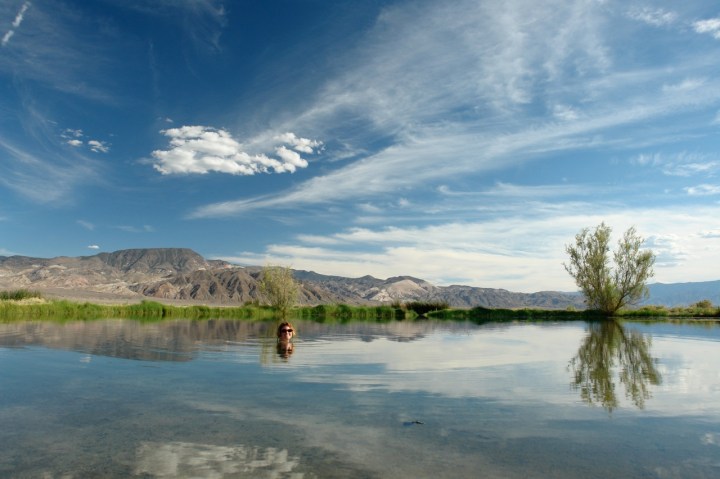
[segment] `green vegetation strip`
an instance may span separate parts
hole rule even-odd
[[[493,321],[493,322],[512,321],[556,321],[565,320],[569,321],[578,320],[596,320],[606,318],[603,313],[596,311],[552,310],[536,309],[506,309],[477,307],[470,309],[450,309],[430,312],[426,315],[430,318],[450,320],[482,322]]]
[[[64,300],[43,300],[39,293],[25,290],[0,291],[0,321],[33,320],[49,319],[56,320],[85,320],[119,318],[147,320],[175,319],[233,319],[264,320],[278,317],[278,308],[259,305],[255,303],[237,307],[213,307],[201,305],[185,306],[174,306],[146,300],[137,304],[115,305],[102,305],[85,302],[81,303]],[[584,310],[506,309],[478,307],[470,309],[449,309],[446,303],[431,303],[416,302],[379,306],[352,306],[341,304],[330,304],[292,308],[288,313],[288,318],[327,322],[372,321],[376,322],[410,320],[426,317],[431,319],[482,322],[522,321],[601,320],[610,318],[600,311]],[[648,306],[638,309],[620,311],[613,317],[626,320],[701,318],[720,318],[720,308],[706,300],[684,308],[667,308],[660,306]]]
[[[233,319],[264,320],[278,317],[278,309],[268,306],[261,306],[256,304],[237,307],[211,307],[202,305],[184,306],[174,306],[147,300],[137,304],[115,305],[101,305],[87,302],[83,303],[61,300],[53,300],[34,302],[25,302],[29,298],[39,298],[39,296],[31,296],[8,294],[0,303],[0,321],[35,320],[56,319],[69,320],[88,320],[114,318],[123,319],[158,320],[165,319]],[[411,319],[417,316],[412,310],[384,306],[370,307],[356,307],[344,305],[322,305],[311,307],[297,307],[290,310],[288,318],[307,319],[322,322],[373,321],[385,321]]]
[[[55,319],[60,318],[67,319],[86,320],[110,318],[147,319],[162,319],[166,318],[193,319],[225,318],[230,319],[264,319],[272,317],[275,313],[271,308],[263,307],[247,307],[227,308],[211,307],[199,305],[195,306],[173,306],[151,301],[144,301],[138,304],[120,305],[101,305],[90,303],[80,303],[63,300],[57,300],[39,303],[26,303],[6,301],[0,301],[0,319],[7,321],[27,319]]]

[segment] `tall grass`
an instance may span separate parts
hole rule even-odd
[[[645,306],[637,309],[620,311],[617,315],[622,318],[630,319],[655,318],[663,317],[682,318],[720,318],[720,307],[715,306],[710,302],[705,300],[686,307],[673,307],[669,308],[664,306]]]
[[[32,291],[24,289],[17,289],[19,290],[0,291],[0,300],[11,300],[18,301],[26,299],[35,298],[42,298],[41,292],[36,291]]]
[[[336,321],[340,322],[357,321],[386,321],[412,319],[417,315],[411,311],[390,306],[351,306],[343,304],[325,304],[311,307],[302,307],[294,309],[291,313],[292,316],[301,319],[308,319],[320,322],[325,322]]]
[[[207,319],[214,318],[237,319],[265,319],[273,317],[275,313],[273,309],[265,307],[210,307],[202,305],[186,306],[173,306],[147,300],[137,304],[121,305],[101,305],[90,303],[80,303],[63,300],[56,300],[43,303],[33,303],[23,304],[5,301],[0,302],[0,319],[7,321],[23,319],[69,319],[86,320],[112,318],[143,319],[162,319],[167,318],[190,319]]]
[[[461,320],[465,320],[477,322],[496,321],[500,322],[505,321],[547,321],[570,320],[594,320],[604,317],[601,312],[595,311],[545,310],[543,309],[508,309],[478,307],[470,309],[452,309],[429,312],[427,316],[434,319]]]
[[[174,306],[147,300],[137,304],[119,305],[102,305],[85,302],[81,303],[64,300],[53,300],[38,302],[22,302],[17,300],[42,297],[39,293],[25,290],[0,292],[0,322],[31,319],[84,320],[119,318],[146,320],[159,320],[167,318],[188,319],[237,319],[262,320],[277,317],[277,310],[268,306],[248,305],[237,307],[212,307],[203,305],[183,306]],[[443,303],[417,303],[376,306],[353,306],[342,304],[330,304],[292,308],[289,312],[290,317],[321,322],[384,321],[411,320],[421,316],[433,319],[482,322],[497,321],[543,321],[608,319],[599,311],[587,311],[530,309],[501,309],[478,307],[470,309],[445,309],[447,305]],[[677,308],[668,308],[661,306],[647,306],[639,309],[620,311],[616,316],[622,319],[647,319],[720,318],[720,308],[708,302],[699,302],[689,307]]]

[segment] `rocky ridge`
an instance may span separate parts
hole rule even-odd
[[[261,268],[256,266],[243,267],[217,260],[207,260],[189,248],[149,248],[145,249],[131,249],[80,257],[35,258],[20,256],[0,257],[0,289],[28,288],[47,292],[55,296],[79,299],[129,302],[150,299],[177,302],[222,305],[237,305],[257,300],[260,294],[258,284]],[[424,280],[408,276],[393,277],[384,280],[368,276],[357,278],[324,275],[313,272],[297,270],[294,274],[301,287],[299,302],[306,305],[341,303],[355,305],[372,305],[412,301],[444,301],[453,307],[466,308],[478,306],[508,308],[531,307],[554,309],[583,308],[582,298],[578,294],[560,292],[516,293],[501,289],[483,288],[458,285],[450,286],[436,286]]]

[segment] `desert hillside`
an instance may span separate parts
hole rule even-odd
[[[238,305],[261,299],[258,284],[261,266],[239,266],[217,260],[208,260],[192,250],[183,248],[150,248],[146,249],[131,249],[80,257],[35,258],[22,256],[0,256],[0,290],[25,288],[42,291],[48,296],[65,298],[80,301],[125,303],[151,299],[180,304]],[[301,286],[299,302],[305,305],[341,303],[355,305],[371,305],[391,303],[395,301],[444,301],[454,307],[465,308],[478,306],[507,308],[528,307],[563,309],[568,307],[583,308],[582,300],[577,294],[559,292],[515,293],[506,290],[465,286],[436,286],[424,280],[408,276],[380,279],[369,276],[354,278],[324,275],[306,271],[295,271],[294,276]]]

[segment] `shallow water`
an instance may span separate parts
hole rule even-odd
[[[604,477],[697,478],[720,477],[720,327],[715,325],[627,323],[623,326],[584,322],[483,324],[426,321],[335,325],[296,321],[298,333],[291,356],[277,354],[272,324],[244,321],[167,321],[146,323],[122,320],[81,322],[14,322],[0,325],[0,477],[79,478],[83,477],[330,478],[448,477],[525,478]]]

